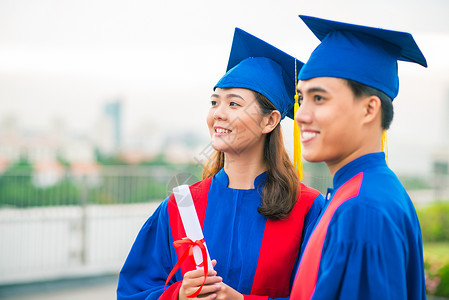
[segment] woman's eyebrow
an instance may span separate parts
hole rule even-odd
[[[245,99],[239,95],[237,94],[229,94],[225,97],[230,98],[236,97],[242,99],[244,102],[245,100]]]

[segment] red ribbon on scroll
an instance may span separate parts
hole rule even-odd
[[[200,292],[206,281],[208,272],[207,253],[204,243],[204,238],[200,240],[193,241],[186,237],[185,238],[173,242],[174,247],[177,248],[183,245],[188,245],[188,246],[176,264],[171,271],[165,283],[164,290],[169,281],[173,276],[187,257],[189,257],[195,266],[199,267],[204,267],[204,278],[203,282],[197,291],[191,295],[187,296],[189,298],[194,298],[199,295]],[[201,264],[197,265],[194,257],[193,250],[195,246],[199,247],[201,251],[203,260]]]

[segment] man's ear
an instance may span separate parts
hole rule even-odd
[[[363,123],[367,124],[373,122],[374,120],[381,119],[381,101],[379,97],[374,95],[371,95],[362,100],[364,104],[363,105],[363,119],[364,119]]]
[[[278,110],[274,110],[268,115],[263,117],[261,125],[262,125],[262,132],[263,134],[267,134],[274,130],[279,123],[281,119],[281,115],[279,111]]]

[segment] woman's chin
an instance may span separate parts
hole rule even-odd
[[[211,145],[214,150],[218,152],[223,152],[222,148],[217,146],[212,143]]]
[[[212,148],[217,151],[222,152],[226,152],[226,151],[229,147],[228,145],[220,141],[216,141],[212,140],[211,143]]]

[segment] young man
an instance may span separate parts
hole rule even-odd
[[[393,115],[392,101],[398,94],[397,60],[415,62],[427,67],[426,60],[410,34],[331,21],[304,16],[299,16],[321,41],[299,73],[298,91],[300,96],[300,107],[295,117],[301,131],[302,153],[306,161],[326,163],[333,177],[333,188],[328,191],[326,205],[304,251],[290,299],[426,299],[421,230],[413,204],[397,177],[388,167],[381,145],[383,131],[389,128]]]

